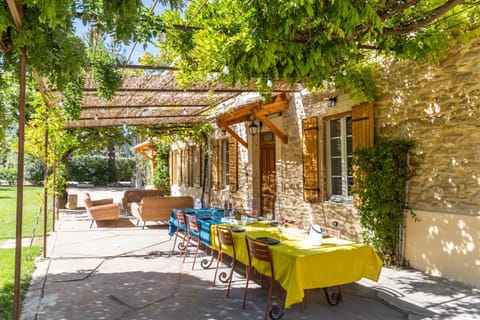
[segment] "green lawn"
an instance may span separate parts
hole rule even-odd
[[[14,263],[15,249],[0,249],[0,319],[13,319],[13,300],[14,278],[14,271],[15,265]],[[25,248],[22,251],[22,268],[21,266],[22,275],[21,279],[22,293],[25,293],[26,288],[28,287],[32,272],[35,266],[34,260],[36,256],[40,254],[42,248],[33,246],[31,249]],[[26,254],[30,255],[28,259],[26,259]]]
[[[0,239],[10,239],[15,238],[16,222],[16,187],[0,187]],[[33,230],[39,211],[42,207],[43,188],[38,187],[24,186],[23,209],[23,222],[22,235],[24,238],[28,238],[32,236]],[[43,236],[43,214],[41,214],[35,234],[37,236]],[[51,212],[50,214],[49,223],[51,223]],[[48,200],[51,201],[51,196]],[[50,202],[48,207],[51,207]]]
[[[0,249],[0,319],[13,319],[13,293],[14,279],[15,257],[15,249]],[[0,187],[0,245],[7,239],[14,239],[16,230],[16,187]],[[26,186],[24,188],[23,225],[22,238],[31,238],[40,208],[42,208],[41,200],[44,190],[40,187],[34,187]],[[35,266],[34,259],[41,253],[41,248],[35,245],[33,248],[22,248],[22,265],[21,270],[22,274],[21,281],[23,294],[28,286],[31,274]],[[35,237],[39,237],[43,236],[43,214],[42,214],[36,227]],[[50,213],[49,226],[51,218]]]

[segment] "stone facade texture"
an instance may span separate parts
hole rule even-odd
[[[391,62],[385,64],[382,81],[385,96],[376,106],[376,137],[404,138],[413,140],[416,144],[414,161],[418,161],[418,169],[408,185],[408,203],[414,209],[472,215],[480,215],[480,60],[480,39],[467,45],[460,45],[448,55],[446,59],[435,65]]]

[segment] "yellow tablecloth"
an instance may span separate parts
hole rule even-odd
[[[313,246],[308,243],[307,236],[297,229],[285,228],[281,236],[277,227],[272,227],[265,223],[254,223],[243,227],[246,232],[233,232],[236,251],[237,260],[244,264],[248,264],[248,256],[245,239],[246,235],[253,238],[262,237],[269,237],[281,240],[279,244],[270,246],[274,264],[275,280],[286,290],[285,308],[303,301],[304,289],[322,288],[351,283],[366,278],[377,281],[382,267],[382,262],[373,249],[367,245],[354,243],[344,240],[328,237],[324,238],[322,246]],[[270,276],[270,272],[267,264],[257,261],[252,261],[260,273]],[[211,243],[213,248],[218,250],[218,241],[215,226],[211,226]],[[227,249],[225,253],[232,255],[231,250]]]

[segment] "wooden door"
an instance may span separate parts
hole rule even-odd
[[[275,155],[275,137],[272,133],[268,132],[261,135],[260,154],[261,198],[261,215],[272,215],[273,219],[275,216],[274,212],[276,197],[276,188]]]

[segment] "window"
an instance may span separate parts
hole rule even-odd
[[[352,166],[352,118],[350,114],[339,118],[332,119],[327,122],[327,184],[328,196],[331,201],[338,202],[349,202],[353,200],[351,193],[351,189],[353,185]]]

